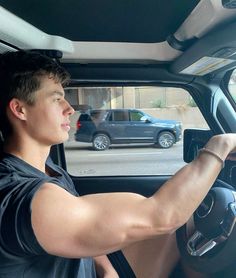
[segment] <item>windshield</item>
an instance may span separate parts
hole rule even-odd
[[[150,175],[173,174],[181,167],[186,164],[183,160],[183,133],[185,129],[192,128],[209,128],[200,111],[187,90],[177,87],[125,87],[75,87],[66,89],[66,98],[72,104],[76,111],[71,118],[71,129],[69,135],[69,140],[64,144],[67,163],[67,168],[70,174],[77,176],[108,176],[131,175]]]

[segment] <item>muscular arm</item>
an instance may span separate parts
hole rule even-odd
[[[96,194],[79,197],[75,197],[70,194],[61,188],[52,184],[45,184],[37,193],[32,202],[32,223],[35,234],[39,242],[46,251],[53,254],[70,257],[96,256],[105,254],[124,247],[131,243],[153,237],[159,234],[168,233],[173,231],[186,222],[203,199],[212,185],[221,168],[220,162],[214,157],[203,152],[197,159],[183,168],[166,183],[151,198],[146,198],[140,195],[132,193],[116,193]],[[236,144],[236,135],[226,135],[224,136],[216,136],[208,143],[207,147],[215,152],[224,160],[230,151],[235,150]]]

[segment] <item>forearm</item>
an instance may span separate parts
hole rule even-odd
[[[102,218],[107,220],[99,226],[99,235],[107,235],[106,242],[108,250],[114,250],[125,246],[136,241],[143,240],[159,235],[172,232],[185,223],[186,223],[196,209],[204,198],[216,179],[220,171],[222,166],[221,162],[209,153],[202,153],[197,159],[183,168],[177,173],[156,192],[152,197],[148,198],[135,194],[129,193],[113,193],[87,197],[93,199],[91,203],[95,204],[93,210],[104,216]],[[224,160],[233,148],[227,135],[223,137],[216,136],[205,146],[216,153]],[[107,232],[110,229],[116,232],[111,238]],[[101,243],[100,239],[96,238],[97,242],[97,246]],[[105,226],[107,222],[111,225],[109,227]]]
[[[118,278],[118,275],[116,271],[110,262],[106,255],[100,255],[102,256],[94,257],[94,258],[96,270],[97,276],[99,278]]]
[[[217,177],[222,167],[222,164],[219,159],[208,153],[203,152],[199,157],[176,173],[154,196],[153,197],[157,205],[157,210],[165,209],[165,220],[167,221],[164,226],[169,230],[174,230],[188,221],[189,218],[199,205],[206,195]],[[211,139],[206,146],[206,148],[214,152],[224,161],[231,149],[229,141],[223,140],[218,135]]]

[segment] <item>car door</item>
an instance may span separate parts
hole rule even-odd
[[[110,110],[110,112],[105,122],[104,121],[105,128],[108,133],[110,137],[113,142],[118,142],[123,143],[128,142],[126,141],[130,139],[128,137],[129,123],[129,119],[128,110]]]
[[[141,111],[135,110],[129,110],[129,118],[130,122],[129,125],[129,129],[127,129],[129,139],[134,143],[137,142],[143,142],[141,143],[150,142],[154,142],[155,140],[156,134],[156,130],[157,130],[153,124],[152,123],[150,119],[146,114]]]

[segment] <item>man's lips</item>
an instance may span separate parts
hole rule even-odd
[[[70,123],[64,123],[60,126],[62,126],[62,128],[68,131],[70,130]]]

